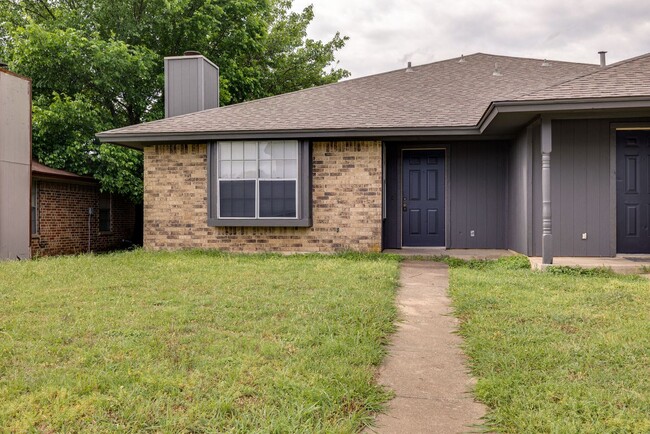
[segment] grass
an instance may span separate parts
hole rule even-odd
[[[471,368],[478,381],[475,391],[476,396],[490,407],[488,423],[495,432],[518,433],[650,433],[650,285],[647,280],[637,276],[618,276],[607,270],[591,271],[558,267],[543,273],[531,271],[524,263],[528,259],[515,257],[492,262],[477,261],[453,264],[450,287],[456,314],[461,320],[461,333],[465,339],[465,350],[470,358]]]
[[[197,251],[154,253],[137,251],[107,255],[46,258],[30,262],[0,263],[0,426],[4,432],[355,432],[364,426],[390,395],[375,382],[376,367],[384,355],[383,345],[393,329],[398,262],[397,257],[358,255],[318,256],[230,255]]]

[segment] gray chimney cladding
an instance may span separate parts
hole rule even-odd
[[[170,117],[218,107],[219,103],[219,69],[215,64],[197,52],[187,52],[182,56],[168,57],[164,58],[165,82],[164,96],[165,100],[165,117]]]

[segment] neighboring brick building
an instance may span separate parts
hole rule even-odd
[[[104,251],[123,247],[126,239],[134,243],[137,236],[136,225],[137,217],[135,205],[125,198],[115,195],[101,193],[97,181],[90,177],[79,176],[69,172],[50,168],[32,160],[32,176],[31,247],[32,257],[84,253],[90,251]]]

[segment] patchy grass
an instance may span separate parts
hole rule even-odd
[[[479,380],[475,392],[478,398],[491,408],[487,421],[495,431],[511,433],[597,433],[650,432],[650,285],[647,279],[636,276],[619,276],[605,270],[588,271],[556,267],[549,272],[535,272],[515,266],[515,262],[526,259],[504,259],[488,264],[455,264],[451,274],[451,292],[457,316],[461,319],[461,330],[473,372]]]
[[[390,396],[373,379],[384,352],[383,344],[393,329],[398,262],[396,257],[359,255],[319,256],[230,255],[198,251],[155,253],[139,252],[44,259],[28,262],[0,263],[0,427],[8,432],[353,432],[362,427]]]

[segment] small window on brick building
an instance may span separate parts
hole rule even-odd
[[[99,199],[99,232],[111,232],[111,195],[108,193],[101,193]]]
[[[36,181],[33,181],[31,187],[31,234],[34,235],[38,234],[38,186]]]

